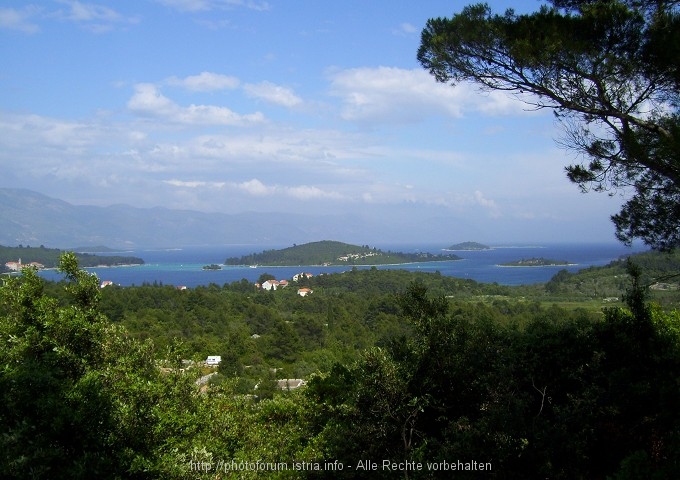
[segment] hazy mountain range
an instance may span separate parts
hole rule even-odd
[[[103,207],[75,205],[25,189],[0,188],[0,244],[10,246],[24,245],[66,248],[95,245],[105,245],[113,248],[162,247],[197,245],[253,244],[288,244],[330,239],[365,244],[379,242],[406,242],[428,238],[443,238],[443,225],[440,218],[425,219],[406,216],[399,218],[384,218],[379,222],[355,212],[347,212],[318,216],[293,213],[262,213],[258,212],[234,214],[211,213],[163,208],[141,208],[120,204]]]

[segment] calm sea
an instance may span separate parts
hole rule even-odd
[[[429,262],[390,266],[379,266],[380,269],[399,269],[428,272],[439,272],[443,275],[472,279],[480,282],[513,285],[540,283],[548,281],[555,273],[564,268],[572,272],[595,265],[604,265],[622,256],[645,250],[641,247],[629,248],[617,243],[588,244],[491,245],[494,249],[482,251],[458,251],[452,252],[464,259],[455,261]],[[343,266],[333,267],[307,266],[303,267],[282,267],[260,266],[256,268],[223,266],[222,270],[214,271],[201,270],[203,266],[211,263],[222,264],[228,257],[237,257],[270,249],[284,248],[291,245],[228,245],[220,247],[187,247],[172,249],[146,250],[134,250],[123,253],[145,259],[145,265],[87,269],[93,272],[103,281],[110,281],[123,286],[140,285],[148,283],[193,287],[214,283],[220,285],[244,279],[254,283],[262,273],[272,274],[278,279],[289,279],[297,273],[303,271],[315,274],[341,272],[352,268]],[[570,266],[538,267],[500,267],[499,264],[535,257],[567,261],[574,264]],[[448,253],[441,249],[447,245],[426,244],[422,245],[387,245],[370,245],[386,251],[410,253],[415,252]],[[63,277],[54,270],[41,271],[41,277],[57,281]]]

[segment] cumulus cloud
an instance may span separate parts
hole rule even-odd
[[[477,112],[489,115],[495,115],[521,112],[523,105],[511,97],[501,92],[485,94],[470,84],[462,83],[454,87],[447,84],[437,83],[432,76],[422,69],[404,69],[392,67],[379,67],[373,68],[364,67],[329,72],[331,94],[341,98],[343,103],[342,117],[347,120],[392,123],[401,123],[416,122],[433,115],[443,115],[457,118],[462,116],[467,112]]]
[[[252,114],[240,115],[225,107],[210,105],[191,105],[187,107],[182,107],[163,95],[157,85],[146,83],[136,84],[134,93],[127,104],[128,109],[137,114],[145,116],[158,117],[171,122],[190,125],[223,125],[242,126],[264,122],[263,113],[257,112]]]
[[[127,107],[132,111],[143,114],[164,115],[171,115],[179,107],[168,98],[162,95],[160,91],[154,84],[146,83],[141,83],[134,86],[135,91],[132,97],[128,102]]]
[[[496,203],[492,200],[485,197],[481,191],[477,190],[474,193],[474,198],[477,204],[478,204],[484,207],[492,209],[497,209],[497,207]]]
[[[207,187],[208,188],[223,188],[226,183],[224,182],[218,182],[196,181],[185,181],[174,179],[166,180],[162,182],[176,187],[191,188]]]
[[[300,185],[302,186],[287,187],[285,191],[287,195],[300,200],[320,199],[325,198],[338,200],[344,198],[341,194],[337,192],[322,189],[316,186]]]
[[[292,198],[301,201],[324,199],[330,199],[341,200],[345,197],[338,192],[309,185],[294,185],[290,186],[284,185],[267,185],[258,179],[253,179],[240,183],[233,184],[234,187],[247,193],[254,196],[283,196]]]
[[[287,107],[292,107],[302,103],[302,99],[296,95],[291,89],[281,86],[275,84],[270,82],[265,81],[257,84],[245,84],[244,89],[249,96],[262,99],[268,102]]]
[[[190,76],[183,78],[171,77],[165,82],[169,85],[183,87],[190,91],[205,92],[237,88],[240,82],[236,77],[204,71],[197,75]]]
[[[273,187],[269,187],[267,186],[257,179],[253,179],[248,181],[237,184],[235,186],[240,189],[252,195],[259,196],[264,196],[273,194],[277,190]]]
[[[333,72],[330,76],[332,94],[341,98],[344,104],[342,116],[347,120],[383,121],[388,122],[417,121],[429,115],[434,111],[457,117],[461,116],[461,110],[457,92],[449,87],[439,85],[423,70],[408,70],[391,67],[379,67],[377,68],[357,68]]]

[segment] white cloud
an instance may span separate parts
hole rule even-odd
[[[132,111],[143,114],[160,115],[158,116],[172,115],[179,107],[166,97],[161,94],[159,89],[155,85],[148,83],[141,83],[134,86],[135,92],[128,102],[127,107]]]
[[[5,8],[0,8],[0,29],[16,30],[26,33],[35,33],[40,30],[39,26],[30,20],[40,12],[40,8],[30,5],[21,9]]]
[[[222,188],[227,184],[224,182],[217,182],[195,181],[183,181],[175,179],[167,180],[162,182],[176,187],[193,188],[205,187],[212,188]]]
[[[70,11],[66,16],[69,20],[81,22],[82,21],[120,21],[123,17],[114,10],[105,6],[81,2],[76,0],[56,0],[60,3],[70,7]]]
[[[112,30],[115,24],[120,23],[139,23],[139,17],[126,17],[110,7],[92,3],[86,3],[75,0],[56,0],[60,3],[69,7],[68,12],[58,12],[56,16],[66,20],[75,22],[80,24],[89,30],[98,33],[106,32]]]
[[[240,81],[235,77],[205,71],[197,75],[189,76],[181,79],[176,77],[171,77],[165,82],[170,85],[183,87],[191,91],[201,92],[205,92],[238,88]]]
[[[37,148],[45,150],[54,148],[67,150],[72,152],[78,151],[103,141],[105,133],[99,126],[82,122],[62,120],[32,114],[22,115],[4,114],[0,111],[0,132],[2,132],[3,144],[6,148],[26,149],[35,152]]]
[[[270,6],[266,1],[242,0],[156,0],[161,4],[181,11],[192,12],[208,11],[233,7],[243,7],[260,11],[269,10]]]
[[[210,105],[191,105],[187,107],[182,107],[163,95],[157,86],[147,83],[135,84],[135,92],[126,105],[132,112],[146,116],[159,117],[171,122],[189,125],[223,125],[242,126],[264,122],[264,116],[260,112],[244,115],[240,115],[225,107]]]
[[[253,97],[262,99],[268,102],[287,107],[292,107],[301,103],[302,99],[296,95],[291,89],[274,84],[270,82],[265,81],[257,84],[246,84],[244,87],[245,92],[249,95]]]
[[[242,183],[232,184],[232,186],[249,194],[255,196],[283,196],[290,197],[296,200],[302,201],[324,199],[328,199],[341,200],[345,198],[343,195],[335,191],[320,188],[316,186],[304,185],[291,186],[281,185],[267,185],[258,179],[253,179]]]
[[[240,189],[243,190],[252,195],[259,196],[264,196],[273,194],[277,190],[273,187],[269,187],[265,185],[257,179],[253,179],[248,181],[237,184],[235,186]]]
[[[342,195],[336,192],[325,190],[314,186],[302,185],[301,186],[287,187],[285,191],[287,195],[300,200],[305,200],[327,198],[335,199],[337,200],[342,199]]]
[[[365,67],[329,72],[331,94],[340,97],[343,102],[342,117],[347,120],[392,123],[406,123],[419,121],[433,115],[443,115],[457,118],[461,117],[467,112],[477,112],[488,115],[496,115],[523,112],[524,104],[503,92],[483,93],[473,85],[462,83],[454,87],[447,84],[437,83],[432,76],[422,69],[404,69],[392,67],[381,67],[371,68]]]
[[[492,209],[497,209],[497,205],[496,204],[493,200],[489,199],[486,198],[481,191],[477,190],[474,193],[474,198],[477,204],[478,204],[484,207]]]
[[[338,71],[331,74],[331,93],[342,98],[344,105],[342,116],[347,120],[357,120],[393,122],[407,122],[420,120],[436,112],[458,117],[462,114],[456,91],[450,87],[439,85],[423,70],[408,70],[390,67],[379,67],[377,68],[360,68]]]

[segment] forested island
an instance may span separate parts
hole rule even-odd
[[[5,269],[6,262],[17,262],[20,258],[23,264],[27,264],[34,262],[41,264],[46,268],[54,268],[58,266],[59,260],[64,251],[56,248],[48,248],[43,246],[35,247],[20,245],[16,247],[0,246],[0,270]],[[74,253],[81,267],[113,266],[132,265],[140,265],[144,264],[144,260],[140,257],[116,255],[97,255],[90,253]]]
[[[572,263],[562,260],[554,260],[540,257],[536,258],[523,259],[515,261],[503,263],[498,266],[517,267],[527,267],[550,266],[562,266],[573,265]]]
[[[207,265],[202,266],[202,270],[213,270],[211,271],[221,270],[222,268],[220,265],[216,264],[211,264]]]
[[[477,242],[468,241],[468,242],[457,243],[446,248],[443,250],[462,251],[472,251],[487,250],[491,250],[491,247]]]
[[[452,260],[460,260],[458,256],[452,254],[438,255],[426,252],[408,253],[387,252],[367,246],[358,246],[336,241],[319,241],[290,247],[282,249],[273,249],[240,257],[232,257],[225,260],[225,265],[244,265],[289,266],[322,265],[326,266],[337,265],[381,265]]]

